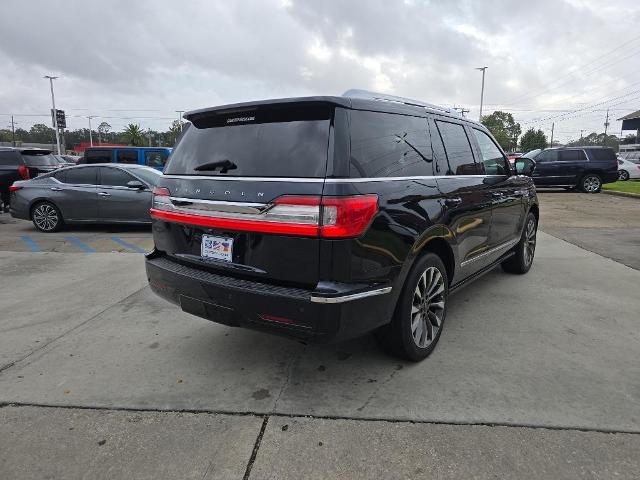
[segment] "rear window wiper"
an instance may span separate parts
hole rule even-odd
[[[204,171],[220,169],[220,173],[227,173],[228,170],[232,170],[237,168],[237,165],[231,161],[227,159],[223,160],[210,162],[200,165],[194,168],[195,171]]]

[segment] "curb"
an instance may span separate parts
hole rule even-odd
[[[623,192],[608,190],[602,189],[600,193],[603,193],[616,196],[631,198],[640,199],[640,194],[631,193],[627,192]]]

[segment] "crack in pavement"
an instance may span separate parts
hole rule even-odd
[[[293,354],[289,363],[287,367],[287,375],[284,382],[279,391],[272,410],[275,414],[277,407],[278,403],[284,391],[289,384],[293,372],[294,364],[301,358],[302,350],[307,346],[301,346],[296,353]]]
[[[4,365],[0,365],[0,374],[17,364],[22,362],[34,354],[42,350],[53,343],[85,325],[104,313],[111,308],[137,294],[141,291],[148,287],[146,285],[124,297],[109,305],[97,313],[87,319],[65,331],[57,336],[44,343],[20,358]]]
[[[256,439],[252,453],[246,468],[243,480],[248,480],[254,463],[257,457],[258,451],[260,447],[264,433],[268,424],[269,416],[265,416],[260,430]]]

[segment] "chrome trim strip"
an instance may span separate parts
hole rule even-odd
[[[520,238],[516,238],[518,239],[511,240],[497,246],[474,257],[465,261],[461,262],[460,266],[463,267],[467,266],[467,265],[485,257],[492,254],[504,249],[509,248],[517,244],[520,240]]]
[[[197,175],[170,175],[164,174],[163,178],[193,180],[195,179],[204,180],[252,181],[271,182],[313,183],[353,183],[380,182],[404,180],[452,179],[477,178],[502,177],[509,177],[506,175],[448,175],[426,176],[410,176],[388,177],[347,178],[313,178],[291,177],[236,177]]]
[[[191,180],[197,179],[202,180],[217,180],[240,181],[250,181],[273,182],[311,183],[325,183],[325,178],[311,178],[293,177],[289,178],[285,177],[236,177],[199,175],[179,175],[163,174],[164,179],[165,178]]]
[[[314,303],[332,304],[341,303],[347,302],[360,299],[390,293],[393,287],[385,287],[382,288],[371,290],[354,294],[335,297],[310,296],[310,301]]]
[[[259,214],[270,207],[269,204],[253,202],[234,202],[187,198],[183,197],[169,197],[174,207],[187,210],[198,210],[214,212],[223,212],[245,214]]]

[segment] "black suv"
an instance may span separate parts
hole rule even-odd
[[[56,169],[59,167],[59,163],[49,150],[32,148],[22,148],[0,147],[0,200],[4,206],[4,210],[8,212],[9,202],[9,188],[16,180],[25,180]]]
[[[533,180],[537,186],[559,186],[577,188],[586,193],[596,193],[600,191],[603,184],[617,181],[619,177],[617,159],[615,152],[612,148],[606,147],[585,146],[581,147],[553,148],[530,152],[524,156],[535,160],[536,164],[533,174]]]
[[[178,143],[154,192],[152,211],[155,248],[146,258],[147,275],[152,290],[190,313],[227,325],[249,327],[308,340],[324,341],[350,338],[376,329],[378,340],[395,353],[416,361],[430,354],[442,333],[449,293],[500,264],[508,272],[527,273],[533,260],[539,211],[535,188],[529,176],[516,175],[503,152],[484,126],[439,108],[411,100],[351,90],[342,97],[309,97],[245,103],[192,111],[185,116],[193,123]]]

